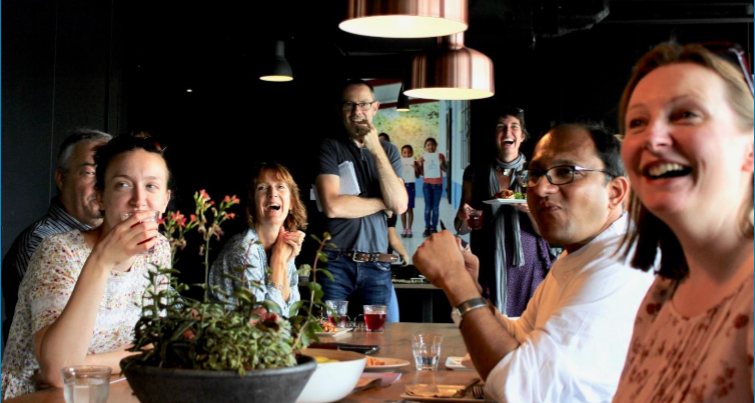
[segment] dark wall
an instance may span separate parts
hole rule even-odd
[[[2,115],[2,249],[3,257],[17,234],[45,213],[51,197],[55,195],[54,173],[56,166],[56,155],[67,131],[79,127],[84,127],[107,131],[119,130],[119,126],[125,125],[120,109],[124,102],[121,86],[117,42],[114,36],[116,11],[111,3],[92,0],[27,0],[3,2]]]

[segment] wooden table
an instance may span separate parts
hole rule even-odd
[[[377,398],[395,400],[402,400],[398,397],[404,392],[406,385],[416,383],[421,377],[425,377],[427,373],[419,373],[415,370],[411,348],[412,335],[418,331],[433,332],[444,336],[439,369],[437,375],[437,382],[443,384],[464,384],[473,378],[479,376],[473,371],[450,371],[445,369],[444,364],[448,356],[465,356],[466,350],[461,335],[457,328],[452,324],[402,323],[387,323],[385,332],[380,333],[355,332],[344,334],[336,339],[324,337],[323,342],[335,341],[347,343],[369,345],[380,345],[380,351],[373,356],[396,358],[410,361],[410,365],[393,371],[402,373],[402,377],[391,386],[382,388],[375,388],[347,396],[341,403],[369,402],[376,403],[369,398]],[[50,389],[4,401],[10,403],[64,403],[63,389]],[[128,384],[125,380],[116,382],[111,384],[108,403],[139,403],[133,395]]]

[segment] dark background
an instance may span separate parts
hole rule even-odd
[[[240,5],[182,2],[159,5],[145,1],[43,0],[3,1],[2,116],[2,256],[19,232],[43,215],[55,191],[53,179],[56,153],[67,131],[76,127],[94,128],[115,134],[147,131],[156,135],[168,146],[167,155],[177,182],[175,206],[186,213],[193,208],[192,193],[205,188],[216,200],[233,193],[244,199],[246,180],[252,164],[272,157],[290,168],[306,196],[316,168],[315,158],[320,140],[338,131],[333,92],[345,78],[400,78],[407,70],[413,53],[434,47],[434,39],[382,39],[357,37],[337,29],[345,6],[342,1],[258,1]],[[635,61],[653,45],[673,38],[680,42],[726,40],[740,43],[752,57],[752,3],[681,0],[654,1],[632,0],[509,1],[469,0],[470,19],[465,45],[488,55],[495,64],[496,95],[490,99],[471,102],[472,157],[482,152],[491,134],[496,111],[502,104],[525,108],[527,127],[534,138],[523,147],[528,154],[537,138],[555,123],[579,120],[599,121],[615,131],[619,98]],[[258,80],[261,68],[271,57],[275,40],[287,40],[286,56],[293,67],[295,81],[288,83],[269,83]],[[241,218],[226,227],[229,234],[245,227]],[[311,232],[317,232],[318,215],[311,211]],[[201,270],[184,268],[190,279],[197,279]],[[194,264],[187,251],[184,265]],[[313,256],[305,249],[302,257]]]

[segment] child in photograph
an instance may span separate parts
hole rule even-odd
[[[420,168],[420,173],[424,176],[423,183],[423,193],[425,200],[425,230],[422,236],[427,237],[436,232],[439,219],[439,208],[442,195],[443,172],[446,168],[445,156],[441,153],[437,153],[437,141],[433,138],[428,138],[424,143],[425,153],[418,161]]]
[[[413,147],[410,145],[404,145],[401,150],[402,162],[402,175],[408,195],[408,207],[406,212],[401,215],[401,219],[403,227],[402,237],[407,238],[413,237],[412,228],[414,216],[413,211],[415,204],[416,189],[415,186],[415,180],[419,175],[419,169],[417,161],[414,160],[413,155]]]

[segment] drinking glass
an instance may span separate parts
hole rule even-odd
[[[440,358],[441,346],[443,337],[440,335],[429,333],[418,333],[413,336],[412,345],[412,351],[415,359],[416,369],[419,371],[437,371]]]
[[[111,368],[107,366],[75,366],[65,367],[61,370],[64,383],[64,398],[66,403],[106,403],[109,393],[109,384],[111,372]]]
[[[134,211],[122,212],[120,214],[121,221],[124,221],[130,218],[133,214],[145,211],[149,211],[152,215],[145,219],[139,222],[157,221],[161,215],[161,211],[139,210],[132,210]],[[139,254],[140,255],[150,254],[150,253],[154,252],[154,247],[146,251]]]
[[[349,319],[347,315],[348,307],[348,301],[344,300],[328,300],[325,302],[329,309],[328,312],[328,316],[329,322],[335,326],[343,328],[348,327]]]
[[[367,332],[383,332],[386,319],[387,309],[387,305],[364,305],[364,318]]]
[[[472,230],[481,229],[482,227],[483,211],[479,210],[469,209],[467,212],[468,216],[467,221],[467,227]]]

